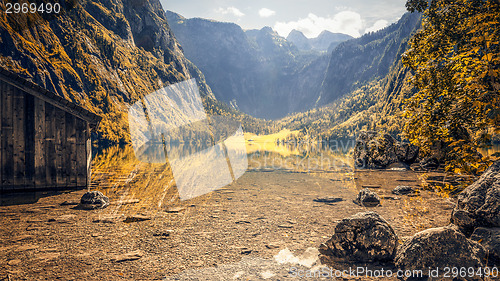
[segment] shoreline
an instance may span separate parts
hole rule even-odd
[[[416,176],[415,172],[387,171],[366,171],[355,173],[353,178],[338,182],[342,173],[325,173],[305,174],[276,170],[267,172],[250,171],[232,184],[206,195],[184,202],[176,202],[179,211],[166,212],[170,206],[165,203],[165,209],[141,214],[140,210],[132,209],[133,204],[116,207],[113,203],[117,198],[111,198],[112,205],[106,209],[89,211],[74,210],[71,205],[59,205],[64,202],[78,201],[84,191],[78,191],[41,198],[36,203],[0,207],[2,229],[0,233],[2,248],[0,256],[0,276],[9,276],[14,280],[25,280],[39,278],[69,280],[104,280],[123,278],[131,280],[161,280],[166,277],[181,273],[186,270],[207,268],[237,263],[244,258],[271,259],[286,248],[297,256],[311,247],[316,248],[330,238],[337,222],[343,218],[361,211],[376,211],[392,225],[401,240],[425,228],[447,225],[453,207],[452,202],[429,191],[422,191],[418,197],[399,196],[396,200],[391,192],[398,180],[408,180],[411,175]],[[352,203],[360,187],[368,182],[374,185],[378,182],[381,187],[375,190],[382,197],[382,206],[371,208],[361,207]],[[117,256],[140,250],[140,257],[135,260],[119,262],[113,261]],[[330,204],[314,202],[315,198],[325,196],[341,197],[343,201]],[[122,222],[127,216],[144,215],[147,220],[128,223]]]

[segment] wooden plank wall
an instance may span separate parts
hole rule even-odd
[[[77,186],[87,186],[87,160],[86,153],[87,155],[86,142],[86,135],[85,131],[86,127],[86,123],[81,120],[77,120],[76,125],[76,148],[77,168],[76,166],[77,172]]]
[[[13,89],[8,85],[2,84],[1,90],[2,108],[1,128],[2,134],[2,161],[1,159],[2,186],[10,188],[14,183],[14,147],[13,124]]]
[[[5,83],[0,82],[0,161],[1,165],[0,174],[0,190],[6,191],[19,189],[47,189],[56,188],[60,189],[81,188],[86,188],[90,180],[90,162],[91,156],[90,129],[87,122],[63,110]]]
[[[35,188],[35,132],[35,116],[34,112],[35,108],[35,98],[31,95],[27,94],[25,97],[25,112],[24,117],[26,121],[25,126],[25,162],[25,188]]]
[[[45,129],[45,102],[39,99],[35,99],[35,149],[35,160],[34,158],[35,166],[35,186],[38,188],[45,188],[47,184],[47,174],[45,153],[40,153],[41,151],[45,151],[45,138],[46,134]]]
[[[25,94],[19,91],[13,90],[13,137],[14,143],[13,160],[14,168],[14,186],[24,186],[25,174],[26,169],[25,166],[26,161],[25,156],[25,116],[24,112],[25,108]]]

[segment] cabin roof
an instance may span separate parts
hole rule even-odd
[[[90,123],[91,126],[94,127],[101,121],[102,117],[66,99],[34,83],[23,78],[18,75],[0,67],[0,80],[5,82],[27,93],[53,105],[82,119]]]

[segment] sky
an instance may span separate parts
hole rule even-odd
[[[312,38],[316,37],[324,30],[348,34],[356,38],[367,32],[379,30],[397,21],[406,11],[405,6],[406,0],[280,0],[161,0],[164,9],[173,11],[187,18],[197,17],[227,22],[233,22],[239,25],[244,29],[260,29],[265,26],[270,26],[282,36],[286,37],[291,30],[296,29],[303,32],[306,37]]]

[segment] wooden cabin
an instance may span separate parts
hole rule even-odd
[[[86,188],[90,185],[91,169],[91,130],[97,126],[101,117],[15,74],[0,68],[0,161],[1,165],[0,178],[0,191],[70,189]]]

